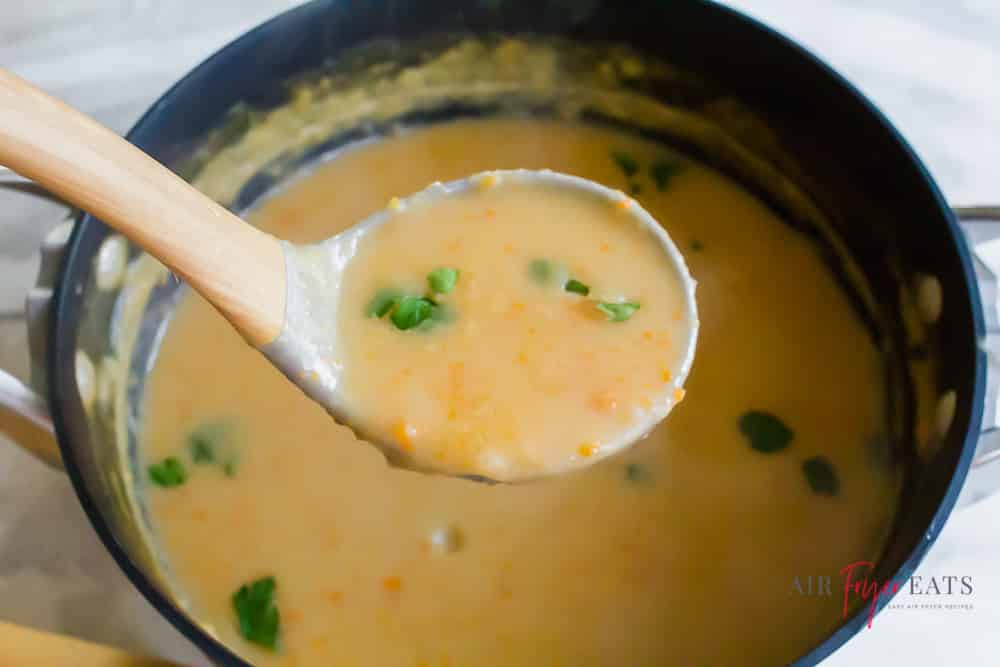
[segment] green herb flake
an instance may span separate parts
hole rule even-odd
[[[391,316],[392,323],[400,330],[408,330],[416,327],[432,316],[435,305],[431,300],[421,297],[405,296],[399,300]]]
[[[626,480],[633,483],[639,483],[649,481],[650,473],[646,467],[637,463],[630,463],[625,466],[624,475]]]
[[[598,302],[595,307],[606,315],[608,320],[614,322],[626,322],[640,307],[640,303],[630,302],[617,303],[609,302]]]
[[[690,247],[691,251],[696,252],[701,252],[704,248],[704,244],[699,240],[696,239],[691,242]]]
[[[528,268],[529,274],[534,281],[539,283],[544,284],[550,281],[555,271],[554,265],[551,261],[543,259],[535,259],[530,262]]]
[[[809,486],[814,493],[831,497],[839,494],[839,479],[833,466],[828,459],[822,456],[817,456],[805,460],[802,464],[802,469]]]
[[[638,161],[630,154],[624,151],[618,150],[612,152],[611,157],[628,179],[638,173],[639,169]]]
[[[428,274],[427,279],[428,286],[431,292],[435,294],[448,294],[453,290],[458,280],[460,273],[458,269],[447,267],[441,267],[434,270]]]
[[[189,436],[189,445],[192,461],[197,464],[210,464],[215,462],[216,458],[215,450],[213,442],[202,434],[194,433]]]
[[[739,429],[748,439],[751,447],[757,451],[764,453],[773,453],[785,449],[790,443],[793,437],[793,432],[777,417],[770,413],[759,411],[751,411],[744,414],[739,421]]]
[[[675,175],[682,167],[682,163],[674,159],[660,158],[653,162],[650,168],[650,175],[658,190],[662,192],[666,190],[670,182]]]
[[[280,615],[274,600],[276,585],[275,577],[266,577],[244,585],[232,596],[232,605],[238,619],[240,634],[249,641],[272,650],[276,650],[280,629]]]
[[[236,460],[230,460],[223,465],[223,472],[225,476],[230,478],[235,477],[236,471]]]
[[[404,295],[399,289],[380,289],[366,307],[365,312],[368,317],[381,318],[390,312]]]
[[[585,296],[589,295],[590,289],[587,285],[575,279],[570,279],[565,283],[564,288],[565,291]]]
[[[159,463],[148,466],[148,474],[151,481],[159,486],[166,488],[176,487],[182,485],[187,479],[187,472],[183,464],[177,459],[173,457],[168,457]]]

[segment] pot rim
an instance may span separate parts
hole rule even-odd
[[[76,332],[61,325],[78,304],[70,269],[81,266],[88,260],[81,242],[91,227],[104,224],[89,215],[82,215],[71,233],[56,282],[49,319],[48,340],[48,400],[63,462],[79,501],[98,536],[129,580],[154,608],[214,663],[244,667],[252,666],[196,624],[146,576],[115,537],[90,494],[69,443],[70,430],[63,406],[79,400],[74,386],[67,386],[63,369],[74,367]],[[957,500],[974,455],[984,409],[987,357],[977,342],[985,337],[985,321],[969,248],[954,215],[930,173],[905,138],[871,100],[842,75],[807,48],[756,18],[712,0],[691,0],[750,31],[759,31],[819,69],[868,112],[892,141],[898,145],[921,176],[946,224],[961,265],[977,344],[972,387],[971,408],[956,469],[924,535],[896,571],[892,580],[905,580],[916,569],[938,537]],[[172,98],[186,94],[212,80],[217,70],[248,55],[255,44],[290,23],[297,23],[300,15],[321,14],[331,0],[314,0],[284,11],[230,41],[178,80],[143,114],[125,137],[141,148],[162,116],[170,113]],[[818,644],[791,664],[795,667],[813,666],[832,654],[868,622],[868,608],[863,605]],[[882,610],[896,594],[889,589],[877,600],[876,613]]]

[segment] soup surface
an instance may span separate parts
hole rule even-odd
[[[253,664],[403,667],[561,667],[785,664],[816,644],[841,621],[841,596],[810,593],[807,582],[838,575],[848,563],[878,558],[895,512],[898,482],[871,454],[870,443],[884,436],[884,387],[877,351],[810,243],[745,192],[717,173],[631,136],[587,126],[532,120],[483,120],[440,125],[348,149],[261,207],[254,220],[276,235],[298,242],[317,241],[382,207],[394,195],[492,168],[551,168],[634,193],[680,246],[697,281],[701,330],[685,401],[642,443],[588,468],[531,484],[492,485],[392,469],[376,449],[358,441],[290,383],[203,301],[189,292],[178,307],[147,385],[143,442],[150,474],[147,497],[155,531],[179,590],[203,625]],[[600,360],[612,369],[621,361],[610,353]]]
[[[689,368],[694,318],[684,276],[664,245],[668,240],[642,226],[634,200],[617,191],[593,192],[548,181],[531,182],[512,172],[489,172],[462,193],[403,204],[394,199],[384,223],[364,233],[343,276],[334,341],[343,370],[340,401],[353,426],[375,442],[388,443],[408,468],[477,475],[500,481],[534,478],[588,465],[632,443],[664,416],[684,395],[680,385]]]

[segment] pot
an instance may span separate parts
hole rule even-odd
[[[996,278],[1000,271],[1000,249],[991,242],[971,243],[959,222],[1000,220],[1000,209],[949,209],[927,170],[887,119],[843,78],[796,44],[752,19],[704,0],[636,1],[625,11],[609,0],[540,0],[529,4],[510,1],[317,0],[270,20],[222,49],[167,92],[131,130],[127,138],[237,211],[244,211],[292,172],[341,144],[393,126],[505,111],[549,115],[565,112],[565,100],[585,120],[620,125],[678,146],[735,178],[815,242],[884,353],[893,426],[889,452],[905,478],[893,535],[875,573],[878,581],[907,579],[930,548],[957,502],[973,502],[1000,486],[997,378],[990,363],[998,327]],[[0,373],[0,405],[15,439],[68,472],[83,507],[105,545],[141,593],[212,661],[225,665],[246,664],[189,618],[163,578],[132,480],[137,468],[135,423],[146,371],[173,304],[177,283],[145,280],[140,253],[97,220],[75,213],[46,240],[39,283],[27,300],[33,374],[30,388]],[[811,666],[831,654],[869,621],[864,605],[795,664]],[[913,377],[916,360],[932,370],[922,391]],[[932,413],[931,435],[920,431],[918,412]]]

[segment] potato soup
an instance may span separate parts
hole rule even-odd
[[[251,664],[347,667],[635,667],[784,665],[822,640],[842,621],[841,597],[802,595],[795,581],[837,574],[848,563],[880,557],[896,508],[899,483],[894,473],[873,459],[869,443],[886,435],[885,388],[879,353],[811,242],[723,175],[662,147],[611,129],[539,120],[475,120],[437,125],[350,147],[259,206],[252,219],[263,228],[292,242],[320,241],[385,206],[392,197],[489,169],[546,168],[584,177],[631,194],[666,227],[698,282],[699,342],[684,399],[645,441],[583,469],[525,484],[488,484],[391,468],[381,453],[332,421],[195,294],[185,293],[165,334],[147,387],[142,442],[148,473],[145,496],[171,581],[194,618]],[[504,266],[515,294],[496,305],[483,336],[496,336],[496,376],[518,381],[528,372],[544,387],[544,360],[557,358],[558,335],[527,349],[505,344],[506,327],[544,325],[543,302],[565,310],[589,307],[573,324],[598,327],[609,342],[593,359],[560,357],[581,375],[579,386],[566,388],[575,404],[556,413],[559,421],[587,420],[641,403],[644,394],[617,388],[662,381],[662,366],[643,367],[634,349],[662,344],[669,319],[648,320],[661,286],[626,280],[636,249],[581,247],[573,232],[524,229],[511,257],[458,262],[441,238],[440,258],[398,263],[401,284],[363,284],[349,306],[364,312],[380,288],[415,289],[435,271],[446,284],[459,327],[469,290]],[[465,411],[478,400],[501,421],[516,420],[515,410],[482,393],[491,383],[455,370],[449,348],[410,364],[410,356],[377,340],[401,334],[388,312],[354,322],[346,340],[374,351],[371,370],[419,391],[443,392]],[[591,301],[642,304],[626,322],[609,322]],[[442,424],[436,407],[418,425],[384,413],[389,429]],[[590,289],[588,296],[566,290],[571,279]]]

